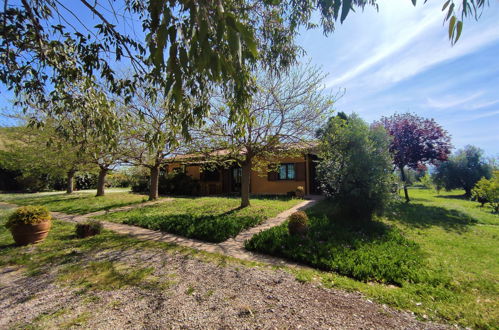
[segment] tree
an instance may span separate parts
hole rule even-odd
[[[70,6],[58,0],[12,1],[4,0],[1,13],[2,35],[0,58],[0,80],[20,98],[21,94],[29,94],[29,103],[36,103],[43,112],[51,102],[57,101],[63,104],[52,110],[58,113],[73,112],[66,87],[90,77],[99,76],[116,94],[123,94],[126,101],[134,95],[136,83],[146,80],[161,88],[164,93],[171,95],[172,105],[181,118],[184,128],[195,119],[204,118],[210,103],[203,96],[213,85],[235,98],[232,117],[244,115],[246,106],[252,94],[252,81],[250,73],[258,64],[277,72],[294,64],[303,50],[294,42],[301,28],[314,28],[319,25],[312,22],[312,17],[317,14],[325,34],[332,33],[337,20],[343,23],[350,11],[370,5],[377,7],[377,0],[286,1],[230,1],[226,0],[210,1],[140,1],[126,0],[118,5],[111,1],[85,0],[73,1]],[[464,18],[470,16],[478,18],[488,2],[483,0],[444,0],[445,19],[449,24],[449,38],[455,43],[461,34]],[[123,66],[123,62],[133,68],[135,73],[131,79],[116,78],[114,66]],[[113,130],[101,115],[99,130],[107,134]],[[192,98],[204,99],[197,108],[187,106]],[[136,34],[129,26],[136,26],[142,22],[143,34]],[[85,115],[99,117],[98,109],[88,111]],[[80,17],[90,17],[87,22]]]
[[[317,167],[317,177],[322,189],[328,197],[337,203],[339,210],[339,215],[353,222],[359,222],[371,220],[374,213],[382,211],[391,194],[392,183],[391,174],[391,156],[388,151],[390,139],[382,126],[370,126],[355,114],[348,116],[341,114],[331,118],[318,132],[318,136],[321,142],[320,149],[320,161]]]
[[[487,179],[483,177],[478,181],[472,191],[473,197],[483,205],[487,202],[492,207],[495,213],[499,213],[499,171],[495,170],[493,175],[491,179]]]
[[[175,122],[171,113],[172,109],[171,105],[172,99],[167,95],[157,93],[155,97],[149,97],[146,86],[142,85],[137,87],[140,89],[128,104],[120,104],[126,121],[124,129],[126,133],[124,141],[125,145],[124,152],[127,162],[135,166],[142,166],[148,168],[150,172],[150,183],[149,200],[154,200],[158,198],[158,190],[160,170],[163,165],[167,163],[167,156],[172,155],[179,147],[178,127]]]
[[[468,145],[458,151],[450,157],[448,161],[438,165],[434,174],[434,180],[439,187],[443,187],[447,190],[456,189],[464,189],[466,198],[470,198],[472,190],[476,183],[483,177],[489,179],[492,175],[492,166],[488,164],[483,155],[483,150],[474,146]]]
[[[439,161],[445,161],[450,153],[451,146],[449,134],[432,119],[426,119],[410,113],[404,114],[396,114],[389,117],[382,117],[380,121],[373,124],[383,126],[392,138],[389,149],[393,156],[393,161],[394,165],[400,172],[401,178],[404,184],[404,191],[406,202],[410,201],[407,188],[406,167],[414,169],[425,168],[427,164],[434,164]]]
[[[2,160],[2,167],[12,170],[19,170],[24,178],[33,177],[43,177],[45,182],[49,182],[54,178],[66,177],[66,191],[69,195],[74,189],[74,177],[78,169],[85,169],[88,164],[88,160],[77,156],[77,149],[65,139],[60,137],[49,121],[43,128],[24,126],[12,128],[6,133],[6,144],[1,156]]]
[[[266,174],[269,165],[273,163],[277,156],[295,155],[301,148],[313,145],[312,140],[316,129],[328,114],[332,113],[333,96],[325,94],[323,84],[325,76],[318,68],[308,65],[293,67],[287,74],[275,75],[271,73],[260,71],[257,75],[257,90],[248,109],[248,119],[242,126],[230,121],[232,103],[230,99],[222,97],[213,97],[210,115],[206,118],[206,125],[195,133],[198,138],[194,149],[204,151],[211,160],[216,160],[213,151],[224,149],[225,153],[218,157],[218,164],[222,164],[227,161],[234,161],[242,167],[241,190],[241,207],[249,206],[250,182],[251,169],[256,169]]]
[[[121,161],[123,151],[119,144],[123,142],[123,135],[122,120],[117,112],[115,104],[95,82],[95,79],[86,79],[66,88],[67,96],[70,100],[74,113],[68,112],[62,113],[52,110],[65,104],[59,101],[51,103],[47,112],[41,112],[36,103],[31,103],[26,112],[30,119],[32,125],[37,124],[38,128],[43,128],[42,122],[49,123],[52,127],[53,137],[56,141],[64,141],[64,145],[71,145],[70,149],[74,151],[80,165],[96,165],[99,169],[97,188],[97,196],[104,196],[106,174]],[[104,135],[100,134],[99,129],[103,125],[111,125],[112,129],[109,133]],[[79,167],[73,167],[68,173],[68,177],[72,178]],[[96,117],[90,113],[95,109],[103,118]],[[72,192],[73,184],[68,181],[68,193]]]

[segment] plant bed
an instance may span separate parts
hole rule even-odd
[[[235,236],[241,231],[259,224],[268,218],[272,217],[285,210],[290,208],[299,202],[298,200],[282,198],[266,198],[251,199],[251,207],[239,208],[240,198],[212,197],[204,197],[202,198],[176,198],[170,202],[127,211],[110,213],[95,218],[99,219],[123,223],[142,227],[150,229],[163,231],[187,237],[213,242],[221,242]]]
[[[398,230],[379,222],[374,221],[356,227],[337,221],[331,220],[317,210],[327,210],[327,200],[307,212],[309,214],[308,231],[300,235],[291,235],[288,226],[288,222],[259,233],[246,242],[245,246],[249,250],[286,258],[306,264],[322,270],[332,271],[363,281],[373,281],[400,285],[406,282],[419,282],[424,274],[420,271],[424,264],[424,259],[418,245],[406,239]]]

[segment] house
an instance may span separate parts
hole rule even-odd
[[[279,171],[265,171],[252,169],[250,179],[250,193],[256,195],[286,195],[295,192],[299,185],[305,189],[305,194],[320,194],[316,178],[316,169],[317,157],[316,152],[310,148],[304,148],[293,157],[284,157],[276,159],[276,167]],[[187,155],[181,155],[172,159],[167,168],[168,173],[175,171],[182,171],[194,179],[199,181],[201,195],[228,194],[236,194],[240,192],[241,184],[242,170],[240,166],[235,163],[227,167],[219,167],[215,168],[205,165],[210,162],[209,157],[202,157],[191,154]],[[225,152],[223,150],[215,152],[217,157]]]

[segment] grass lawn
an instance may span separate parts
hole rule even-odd
[[[138,265],[133,262],[123,262],[127,257],[136,254],[140,255],[141,251],[158,254],[168,253],[182,256],[188,259],[192,257],[205,261],[214,262],[220,265],[235,263],[242,265],[252,265],[252,263],[239,261],[233,258],[208,253],[161,242],[141,241],[105,230],[99,235],[83,239],[76,239],[74,224],[53,220],[52,228],[46,240],[38,244],[19,247],[15,245],[10,233],[4,226],[8,215],[13,211],[0,206],[0,270],[4,281],[0,281],[0,290],[9,288],[9,281],[25,283],[26,291],[33,295],[17,302],[21,304],[28,300],[37,298],[37,293],[53,283],[74,291],[76,295],[72,307],[83,308],[95,300],[98,292],[130,288],[147,290],[151,296],[172,286],[173,277],[152,275],[155,266],[146,262]],[[32,322],[20,324],[12,328],[19,329],[68,328],[77,325],[84,326],[86,319],[93,317],[93,313],[83,315],[77,310],[68,309],[66,305],[61,305],[52,301],[50,305],[61,306],[52,311],[44,312],[43,306],[36,305],[31,307],[30,313],[40,313]],[[67,321],[53,325],[56,319],[66,318],[70,314],[74,314]],[[100,309],[113,308],[108,306],[99,306]],[[164,264],[161,268],[168,267]]]
[[[251,200],[251,207],[239,209],[240,199],[223,197],[202,197],[200,198],[177,198],[173,201],[165,203],[127,211],[111,213],[96,217],[98,219],[134,225],[155,230],[159,230],[180,235],[191,238],[195,238],[212,242],[221,242],[235,236],[243,230],[255,226],[264,220],[296,205],[301,200],[286,198],[255,198]]]
[[[417,313],[420,317],[445,321],[449,323],[482,328],[495,328],[499,323],[499,216],[491,213],[490,209],[480,208],[478,203],[461,199],[462,191],[455,191],[438,194],[432,190],[410,189],[410,195],[414,200],[409,204],[401,202],[393,205],[379,221],[368,230],[350,230],[338,223],[328,224],[324,216],[331,211],[324,202],[307,211],[311,221],[309,237],[304,239],[289,238],[285,225],[270,229],[255,236],[246,246],[250,249],[286,257],[313,265],[318,268],[335,270],[333,272],[309,271],[302,270],[295,272],[298,278],[304,280],[319,279],[326,285],[361,291],[368,296],[381,302]],[[394,283],[398,285],[387,285],[382,282]]]
[[[96,190],[91,190],[81,191],[68,195],[64,192],[33,193],[29,194],[23,193],[4,193],[0,194],[0,202],[5,202],[20,205],[41,205],[45,206],[51,211],[62,212],[70,214],[84,214],[128,205],[147,201],[147,195],[134,194],[130,193],[128,189],[108,189],[105,196],[95,197]]]

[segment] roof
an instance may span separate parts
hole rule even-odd
[[[168,159],[171,162],[177,162],[196,161],[197,163],[209,161],[209,158],[226,158],[230,159],[231,154],[235,151],[228,149],[220,149],[204,153],[193,153],[183,154],[177,155]],[[302,142],[290,143],[282,144],[282,149],[293,150],[304,152],[312,154],[316,154],[319,143],[318,141],[311,141],[309,142]],[[239,155],[244,155],[247,149],[243,148],[239,151]]]

